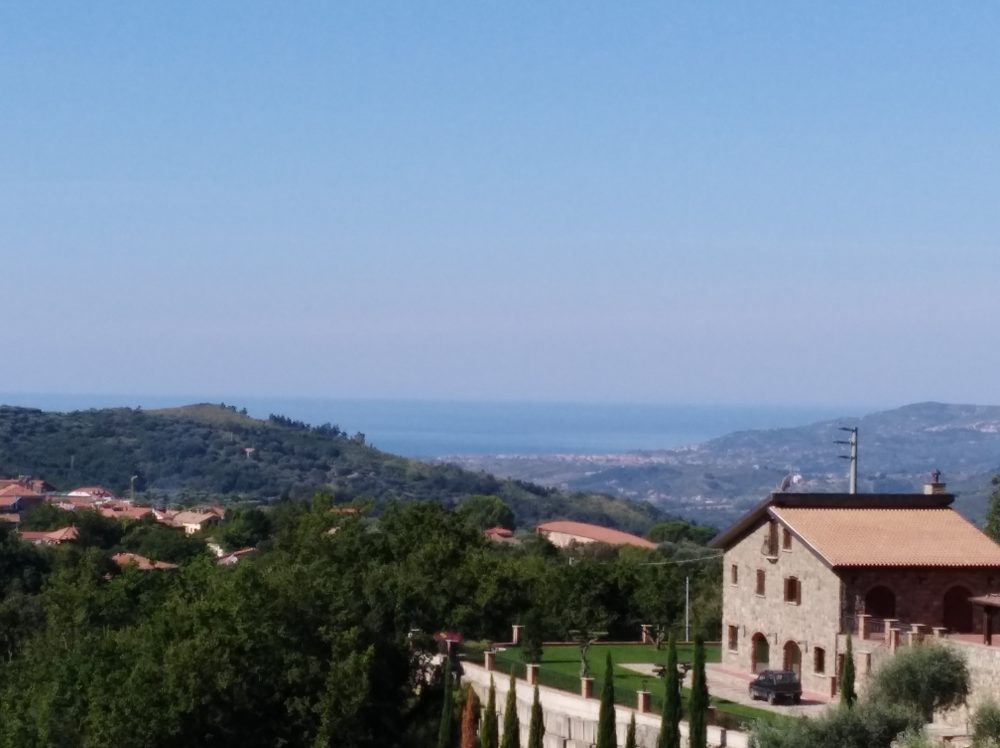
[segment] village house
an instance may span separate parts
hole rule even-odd
[[[181,511],[174,515],[169,519],[169,523],[173,525],[184,529],[186,534],[193,535],[206,529],[207,527],[217,525],[221,520],[219,513],[214,511]]]
[[[1000,547],[950,507],[954,499],[939,482],[927,485],[924,494],[829,494],[773,493],[710,543],[723,552],[722,666],[748,674],[767,669],[788,669],[798,673],[805,689],[828,695],[836,694],[846,634],[852,634],[863,661],[858,671],[863,678],[871,668],[871,656],[893,650],[899,641],[933,635],[981,633],[983,618],[974,615],[971,599],[1000,589]]]
[[[555,546],[562,548],[575,544],[583,545],[597,543],[602,543],[615,546],[630,546],[649,549],[656,549],[656,544],[637,536],[624,532],[586,523],[571,521],[552,521],[540,524],[535,529],[536,534],[544,537]]]
[[[0,513],[9,514],[20,514],[45,500],[44,496],[30,487],[21,483],[13,482],[0,489]]]

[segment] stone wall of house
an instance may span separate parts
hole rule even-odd
[[[970,678],[970,694],[965,706],[950,711],[937,717],[944,722],[957,725],[966,725],[978,707],[987,702],[1000,703],[1000,647],[988,647],[982,644],[952,640],[948,640],[948,644],[964,655],[968,666]]]
[[[1000,569],[928,568],[905,568],[889,569],[869,568],[858,570],[843,570],[839,573],[844,582],[843,617],[856,615],[870,589],[880,585],[887,587],[895,594],[896,608],[895,618],[906,622],[937,626],[944,625],[944,599],[947,592],[958,585],[968,589],[972,595],[981,595],[1000,589]],[[973,615],[971,632],[981,632],[981,615]]]
[[[723,574],[722,659],[727,667],[747,673],[752,672],[754,635],[763,634],[769,645],[769,667],[780,670],[784,665],[784,648],[789,642],[798,647],[801,659],[800,676],[804,689],[826,694],[833,694],[836,673],[837,643],[841,617],[841,580],[797,537],[792,534],[790,548],[783,549],[783,526],[778,525],[776,554],[772,559],[762,552],[770,533],[769,522],[765,522],[724,554]],[[785,601],[785,580],[790,577],[797,579],[800,587],[799,603]],[[757,595],[756,580],[758,569],[766,575],[764,595]],[[816,672],[816,648],[823,650],[823,672]],[[737,626],[736,649],[730,648],[729,626]],[[737,568],[737,582],[733,584],[732,569]]]
[[[539,690],[539,699],[542,706],[545,729],[544,748],[590,748],[595,744],[600,703],[597,698],[585,699],[578,695],[542,686]],[[491,675],[495,686],[498,717],[502,735],[503,716],[510,680],[508,675],[499,672],[491,673],[481,666],[463,662],[463,683],[470,683],[485,706]],[[636,743],[639,748],[656,748],[660,722],[659,715],[637,712],[619,705],[616,710],[617,744],[624,745],[628,723],[633,713],[636,717]],[[527,745],[533,689],[526,681],[516,680],[517,710],[521,732],[520,745]],[[708,742],[711,747],[748,748],[748,736],[744,733],[708,727]],[[687,747],[687,723],[681,723],[682,744]]]

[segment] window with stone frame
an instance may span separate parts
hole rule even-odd
[[[814,663],[813,664],[813,669],[816,674],[825,674],[825,649],[820,647],[814,647],[813,652]]]
[[[735,625],[728,625],[728,649],[731,651],[738,651],[738,641],[739,627]]]
[[[761,569],[758,569],[756,575],[756,594],[764,597],[766,588],[765,571]]]
[[[797,605],[801,603],[801,586],[799,580],[794,577],[789,577],[784,580],[784,599],[786,603],[796,604]]]
[[[738,585],[739,569],[737,564],[732,564],[730,571],[730,581],[732,585]]]
[[[792,535],[789,529],[783,527],[782,532],[782,550],[786,551],[790,551],[792,548]]]

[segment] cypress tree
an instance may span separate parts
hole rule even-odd
[[[517,714],[516,695],[516,680],[513,671],[510,677],[510,683],[504,709],[503,734],[501,748],[520,748],[520,732],[519,719]]]
[[[665,695],[657,748],[681,748],[679,725],[681,720],[682,712],[676,641],[671,631],[668,641],[667,661],[665,667]]]
[[[543,739],[545,732],[542,709],[539,698],[539,690],[537,684],[534,688],[534,694],[529,727],[528,748],[543,748]]]
[[[610,651],[606,658],[605,674],[600,705],[597,735],[596,748],[617,748],[615,723],[613,667]]]
[[[627,729],[625,745],[624,748],[636,748],[636,728],[635,713],[633,712]]]
[[[849,633],[847,636],[841,680],[840,703],[848,709],[852,707],[857,698],[855,690],[855,673],[852,648],[852,640]]]
[[[495,685],[491,675],[486,708],[480,726],[480,748],[499,748]]]
[[[707,748],[707,723],[709,700],[705,669],[705,650],[703,638],[699,634],[695,641],[692,683],[688,712],[689,716],[689,748]]]
[[[467,689],[467,693],[462,714],[460,734],[460,748],[478,748],[477,730],[479,721],[479,713],[480,705],[479,700],[473,688],[470,685]]]
[[[451,668],[450,658],[446,658],[444,664],[444,676],[442,700],[442,709],[439,727],[439,731],[437,744],[438,748],[450,748],[452,744],[452,720],[453,702]]]

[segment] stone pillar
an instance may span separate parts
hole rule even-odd
[[[491,672],[495,670],[495,651],[490,651],[484,652],[484,667],[487,671]]]
[[[652,638],[650,634],[651,628],[651,624],[641,624],[641,642],[645,644],[652,642]]]
[[[527,681],[529,685],[536,685],[538,682],[538,675],[539,665],[536,663],[530,663],[526,665]]]
[[[593,691],[594,679],[591,677],[581,677],[580,695],[584,698],[593,698]]]
[[[991,646],[993,637],[993,619],[992,610],[984,606],[983,622],[984,642],[987,646]]]
[[[945,627],[938,626],[933,628],[933,634],[934,638],[939,639],[945,638],[946,633],[948,629]]]
[[[857,615],[858,627],[858,637],[860,640],[864,640],[868,638],[869,630],[869,620],[872,616],[862,613]]]
[[[727,744],[727,732],[726,728],[719,727],[719,744],[720,748],[726,748]]]
[[[895,629],[889,629],[888,640],[888,645],[891,653],[895,653],[899,646],[900,642],[900,638],[899,631]]]
[[[884,622],[885,627],[884,632],[884,638],[886,643],[888,644],[891,637],[891,633],[893,629],[893,625],[898,622],[897,619],[887,618]]]
[[[643,690],[637,691],[637,711],[641,713],[649,713],[651,706],[651,692]]]
[[[523,629],[523,625],[514,624],[512,627],[512,638],[511,640],[514,645],[519,644],[521,631]]]

